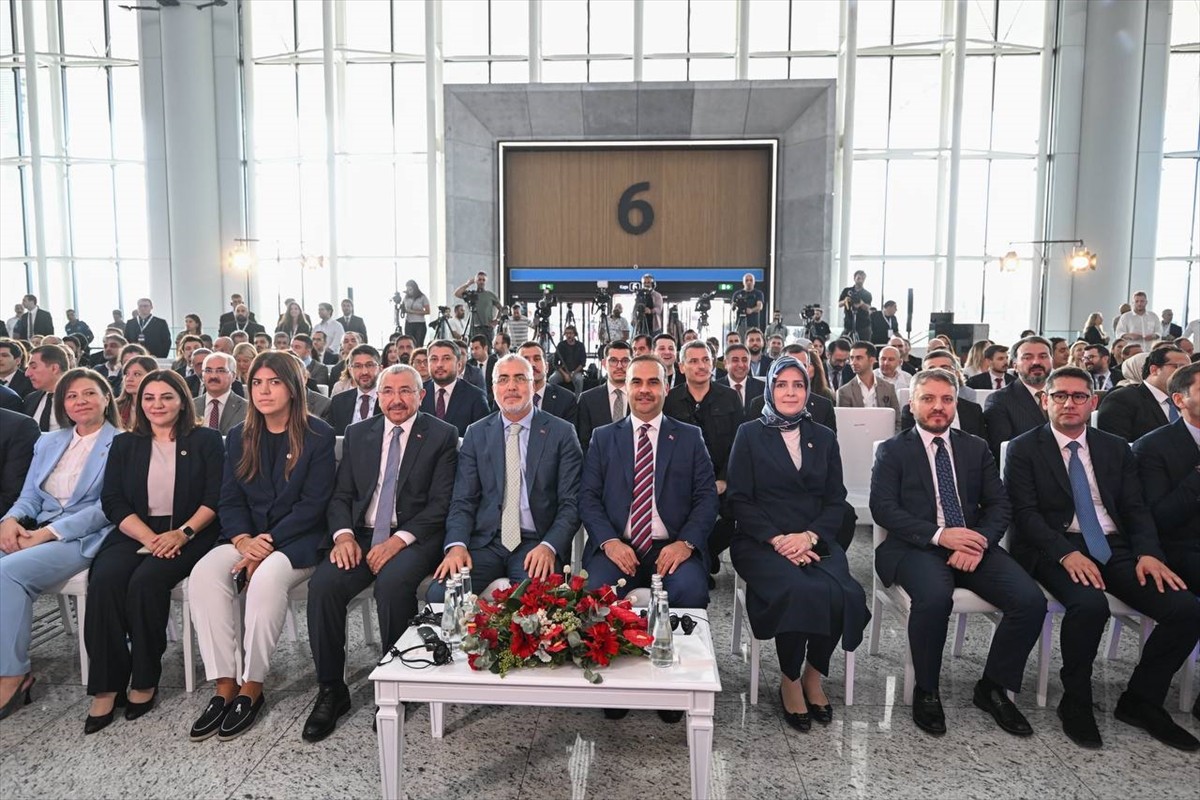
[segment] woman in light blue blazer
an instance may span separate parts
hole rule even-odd
[[[63,375],[54,393],[54,412],[62,429],[40,436],[20,497],[0,522],[0,720],[31,701],[30,690],[34,682],[29,655],[33,603],[37,596],[87,568],[112,527],[101,508],[101,493],[108,454],[113,438],[118,434],[116,409],[110,385],[104,377],[89,368],[76,368]]]

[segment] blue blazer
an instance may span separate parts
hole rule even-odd
[[[533,415],[526,455],[525,475],[530,507],[537,534],[554,549],[560,559],[569,559],[571,542],[579,526],[578,495],[582,453],[575,430],[570,424],[547,412],[538,410]],[[460,545],[480,550],[499,536],[505,484],[505,457],[504,424],[499,411],[469,426],[462,444],[446,526],[445,547]],[[454,397],[465,387],[456,386]]]
[[[655,500],[659,515],[672,540],[682,540],[707,553],[707,542],[719,510],[714,471],[700,428],[663,415],[655,455]],[[588,532],[585,560],[590,560],[607,540],[623,537],[633,497],[634,433],[632,416],[596,429],[589,445],[580,492],[581,518]]]
[[[43,485],[75,436],[73,428],[42,434],[35,445],[33,458],[20,496],[5,516],[19,519],[25,517],[35,519],[40,526],[51,525],[62,541],[78,541],[83,557],[92,558],[100,548],[105,538],[114,526],[105,515],[101,503],[101,496],[106,463],[113,440],[120,432],[108,422],[99,431],[96,443],[85,463],[72,495],[65,506],[43,489]]]
[[[335,436],[332,428],[317,417],[309,415],[303,450],[288,479],[284,478],[285,460],[279,460],[272,475],[260,473],[247,483],[235,478],[236,466],[242,455],[244,422],[231,429],[226,440],[226,455],[218,515],[222,526],[221,540],[228,541],[241,534],[257,535],[264,532],[271,533],[275,550],[283,552],[296,569],[317,565],[319,558],[319,548],[327,536],[326,511],[334,488],[335,470]]]

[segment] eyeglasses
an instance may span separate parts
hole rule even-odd
[[[202,374],[207,375],[218,375],[227,374],[231,371],[225,368],[205,368],[202,370]]]
[[[607,361],[610,365],[627,367],[631,364],[631,359],[627,358],[620,359],[612,358],[608,358]]]
[[[1091,393],[1079,392],[1072,393],[1064,392],[1054,392],[1049,394],[1050,399],[1057,405],[1065,405],[1069,399],[1076,405],[1082,405],[1090,401],[1092,397]]]
[[[530,380],[525,374],[518,374],[520,375],[508,376],[502,375],[495,377],[494,382],[497,385],[503,386],[508,384],[511,382],[519,386],[522,386],[528,384]]]
[[[395,394],[408,398],[415,396],[420,390],[409,387],[401,387],[397,389],[388,389],[380,390],[379,394],[383,396],[388,396]]]

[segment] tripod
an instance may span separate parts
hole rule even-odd
[[[545,358],[548,362],[556,348],[556,344],[553,336],[550,331],[549,318],[549,310],[543,312],[539,309],[537,316],[538,317],[537,326],[536,341],[542,349]]]
[[[430,335],[429,342],[440,340],[451,340],[453,335],[449,325],[449,319],[444,315],[439,315]]]
[[[595,307],[595,311],[599,313],[600,319],[597,329],[597,334],[599,341],[597,349],[597,358],[603,361],[604,351],[611,338],[611,331],[608,322],[610,310],[607,304],[599,304]]]

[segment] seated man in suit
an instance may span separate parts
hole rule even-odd
[[[454,427],[418,410],[424,392],[419,374],[409,365],[393,365],[379,373],[377,391],[382,414],[347,429],[333,494],[328,507],[328,522],[332,533],[327,558],[320,561],[311,579],[307,604],[310,641],[320,686],[315,704],[305,724],[301,738],[315,743],[332,733],[339,717],[350,710],[350,693],[344,681],[347,605],[373,582],[384,654],[401,637],[417,610],[416,592],[420,583],[439,562],[457,461],[457,432]]]
[[[24,397],[24,413],[34,419],[42,433],[59,430],[61,426],[57,415],[54,411],[54,393],[61,377],[69,368],[68,356],[64,347],[52,345],[39,345],[31,351],[26,369],[26,375],[34,390]]]
[[[290,347],[304,365],[308,379],[318,384],[329,385],[330,379],[328,367],[318,359],[314,357],[313,342],[309,334],[299,333],[291,338]]]
[[[951,420],[951,427],[962,430],[967,433],[986,439],[986,427],[984,423],[983,412],[978,404],[961,395],[957,398],[955,414]],[[923,359],[924,369],[942,369],[954,375],[962,392],[962,376],[956,359],[949,350],[935,350],[927,353]],[[914,427],[915,423],[910,404],[905,404],[901,413],[901,430],[906,431]]]
[[[6,338],[0,338],[0,383],[7,386],[19,395],[22,399],[34,390],[21,367],[26,356],[24,348],[14,340]]]
[[[1042,400],[1051,421],[1009,442],[1005,462],[1005,477],[1014,508],[1013,554],[1066,609],[1061,628],[1063,698],[1057,710],[1066,735],[1081,746],[1095,748],[1102,744],[1092,708],[1092,667],[1109,614],[1106,591],[1158,622],[1143,648],[1142,656],[1116,706],[1115,718],[1147,731],[1155,739],[1182,750],[1199,750],[1200,741],[1175,723],[1163,705],[1173,674],[1182,666],[1200,636],[1200,604],[1179,577],[1166,564],[1153,516],[1144,502],[1136,457],[1121,438],[1087,425],[1095,400],[1090,375],[1079,368],[1065,367],[1052,372]]]
[[[627,369],[631,361],[631,349],[629,343],[624,341],[614,341],[606,346],[604,361],[607,377],[605,384],[587,390],[580,395],[577,406],[577,429],[585,456],[594,432],[598,428],[624,418],[629,412],[629,402],[626,386]]]
[[[584,557],[589,586],[614,585],[623,576],[627,582],[621,593],[650,585],[651,574],[660,574],[673,607],[707,607],[708,599],[706,544],[720,508],[713,468],[700,429],[663,415],[667,392],[665,369],[657,357],[647,355],[634,358],[625,375],[632,415],[595,431],[587,457],[580,494],[581,517],[589,535]]]
[[[458,378],[459,346],[450,340],[436,340],[428,346],[428,357],[431,380],[424,384],[425,393],[421,410],[454,425],[459,430],[459,436],[463,437],[471,424],[487,416],[489,412],[486,397],[482,391]]]
[[[348,426],[371,418],[381,412],[377,399],[376,383],[380,372],[380,358],[376,349],[370,345],[357,345],[351,352],[349,358],[349,371],[355,390],[340,392],[330,399],[329,422],[334,429],[336,435],[343,436]]]
[[[204,391],[193,399],[195,413],[205,427],[216,429],[224,436],[236,425],[244,421],[247,413],[247,401],[232,390],[236,367],[236,363],[233,357],[223,353],[211,353],[205,358],[201,371]]]
[[[1099,405],[1096,427],[1103,431],[1116,435],[1131,443],[1154,430],[1179,418],[1179,413],[1167,391],[1170,379],[1176,370],[1191,363],[1189,357],[1174,345],[1165,345],[1152,350],[1147,356],[1142,368],[1143,383],[1118,389],[1107,394]]]
[[[988,443],[997,462],[999,461],[1001,443],[1044,424],[1045,416],[1038,397],[1051,370],[1052,357],[1050,342],[1039,336],[1029,336],[1019,340],[1013,345],[1011,355],[1018,378],[1002,389],[993,392],[985,401],[984,416]]]
[[[575,426],[578,415],[576,394],[564,387],[548,384],[546,378],[547,366],[542,348],[536,341],[528,341],[518,347],[518,353],[531,364],[534,377],[532,402],[536,408],[552,414]]]
[[[998,390],[1013,382],[1016,378],[1008,370],[1009,353],[1005,345],[991,344],[984,351],[983,358],[987,369],[971,377],[967,382],[968,386],[975,389],[988,390]]]
[[[717,379],[717,383],[722,384],[734,389],[747,412],[746,419],[751,419],[748,415],[748,406],[755,398],[762,399],[765,385],[761,379],[750,374],[750,354],[748,348],[741,344],[734,344],[727,347],[724,357],[724,363],[727,374],[724,378]]]
[[[840,407],[863,408],[890,408],[894,410],[897,431],[899,427],[900,406],[894,386],[886,381],[878,380],[874,372],[877,358],[877,350],[871,342],[859,341],[851,346],[850,365],[855,377],[837,391],[837,403]]]
[[[30,418],[19,412],[0,408],[0,517],[7,513],[20,495],[32,460],[35,445],[40,435],[37,424]]]
[[[530,577],[544,578],[560,570],[562,562],[570,558],[570,547],[579,524],[577,500],[582,454],[576,432],[568,423],[532,405],[533,368],[521,355],[511,354],[499,360],[493,372],[494,391],[499,411],[470,427],[462,445],[446,529],[443,560],[434,573],[437,580],[429,587],[429,602],[441,602],[444,596],[444,580],[465,566],[471,568],[473,585],[481,592],[492,581],[505,576],[515,583]]]
[[[949,427],[956,411],[957,381],[951,373],[934,368],[914,375],[910,402],[917,426],[879,445],[871,479],[870,506],[875,522],[888,530],[888,537],[875,551],[875,569],[884,585],[899,584],[912,598],[907,632],[916,676],[912,712],[916,726],[934,735],[945,734],[945,719],[938,692],[942,655],[955,587],[967,588],[1001,610],[1002,618],[994,633],[983,675],[974,688],[973,704],[990,714],[1005,732],[1029,737],[1033,729],[1005,693],[1019,691],[1027,657],[1039,637],[1047,606],[1040,589],[999,544],[1010,522],[1010,503],[985,441]]]
[[[853,380],[854,374],[849,362],[851,347],[849,340],[839,338],[830,342],[827,349],[828,355],[828,362],[827,377],[830,388],[836,393],[845,385]]]

